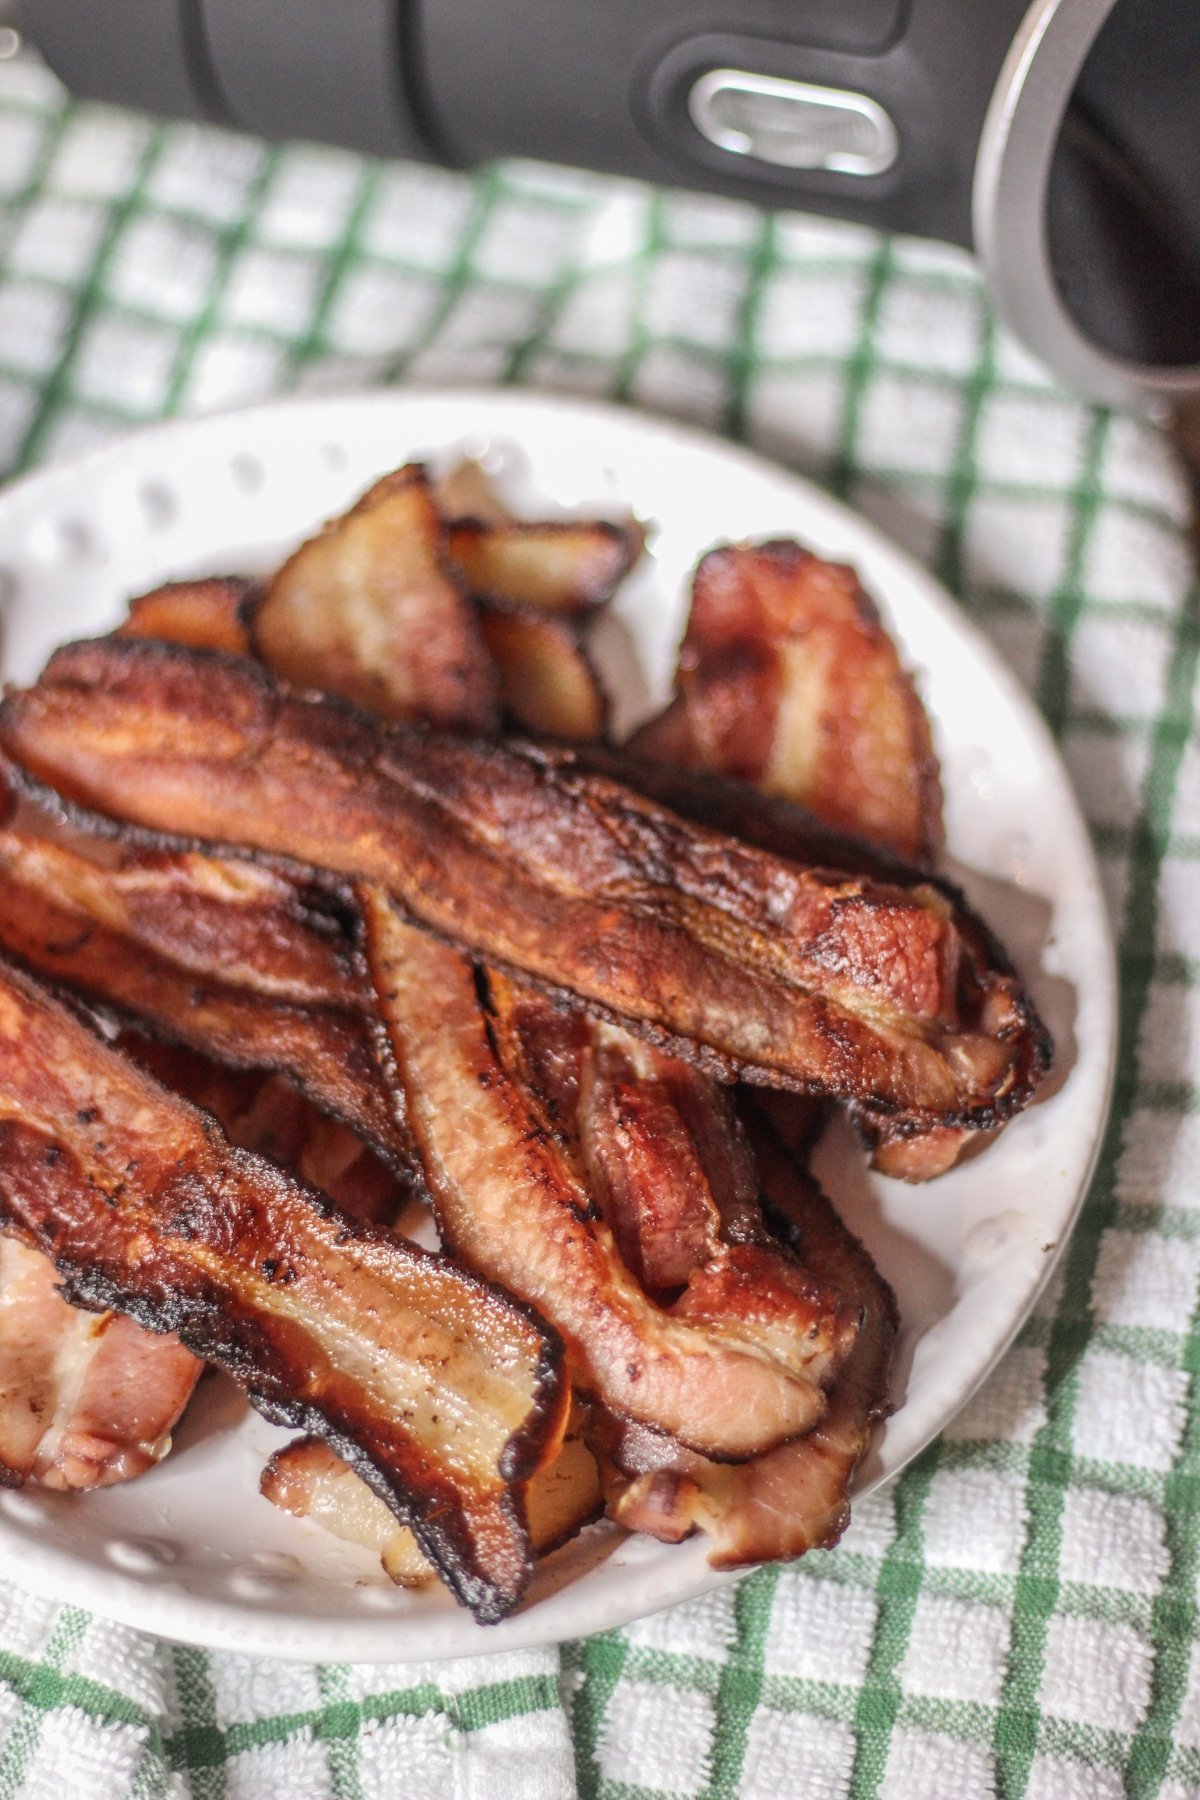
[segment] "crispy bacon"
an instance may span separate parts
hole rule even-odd
[[[412,1529],[457,1596],[484,1622],[502,1616],[520,1599],[533,1559],[519,1489],[561,1441],[567,1399],[555,1335],[494,1288],[386,1233],[355,1224],[319,1194],[224,1140],[215,1123],[159,1086],[19,971],[0,970],[0,1211],[4,1230],[52,1256],[69,1299],[88,1306],[118,1308],[152,1331],[174,1331],[188,1348],[225,1368],[270,1418],[296,1424],[332,1445]]]
[[[942,846],[941,794],[930,729],[918,696],[874,610],[849,568],[823,563],[792,543],[720,549],[703,559],[697,571],[688,626],[679,656],[675,700],[637,735],[631,748],[644,757],[739,778],[810,808],[820,821],[859,833],[866,840],[928,864]],[[879,1172],[911,1181],[930,1180],[987,1140],[979,1131],[942,1125],[859,1101],[849,1107]]]
[[[610,1512],[622,1524],[674,1543],[699,1526],[710,1537],[710,1562],[720,1569],[794,1557],[836,1543],[849,1520],[849,1488],[877,1420],[887,1414],[889,1381],[897,1327],[894,1297],[864,1248],[845,1227],[816,1183],[759,1123],[753,1135],[768,1199],[796,1240],[806,1266],[863,1311],[860,1331],[831,1391],[826,1414],[810,1434],[739,1467],[723,1466],[681,1449],[662,1436],[627,1428],[617,1434],[612,1454],[625,1468],[610,1492]]]
[[[458,952],[403,921],[380,890],[360,890],[368,954],[411,1134],[419,1153],[443,1242],[467,1266],[483,1270],[543,1313],[566,1340],[576,1383],[622,1415],[653,1422],[716,1457],[744,1457],[809,1428],[823,1409],[822,1386],[844,1355],[856,1324],[831,1293],[808,1282],[806,1332],[792,1331],[785,1349],[725,1319],[717,1329],[689,1324],[654,1306],[623,1265],[607,1226],[593,1214],[590,1197],[567,1156],[541,1126],[524,1086],[502,1065],[470,964]],[[803,1300],[795,1294],[792,1319]]]
[[[461,519],[451,523],[448,532],[449,553],[472,593],[478,598],[569,617],[587,614],[606,603],[641,555],[645,537],[634,523],[619,525],[597,520],[532,522]]]
[[[11,1239],[0,1239],[0,1481],[74,1490],[103,1486],[133,1478],[162,1459],[203,1365],[172,1334],[155,1335],[114,1311],[97,1315],[69,1306],[58,1289],[54,1265],[39,1253]],[[231,1141],[270,1158],[332,1196],[351,1215],[365,1222],[391,1222],[404,1199],[395,1177],[344,1128],[316,1111],[283,1079],[224,1070],[193,1054],[126,1033],[120,1045],[166,1085],[217,1116]]]
[[[703,1073],[611,1025],[588,1019],[574,1045],[577,1068],[567,1075],[565,1045],[551,1001],[493,973],[488,982],[491,1035],[501,1062],[537,1118],[572,1160],[615,1240],[624,1265],[673,1320],[711,1327],[726,1341],[749,1343],[786,1368],[807,1361],[819,1286],[767,1231],[762,1218],[756,1162],[727,1095]],[[850,1338],[854,1309],[841,1308],[845,1344]]]
[[[378,481],[347,514],[301,546],[276,574],[250,622],[254,650],[284,678],[300,685],[332,689],[391,718],[421,717],[437,724],[488,729],[496,722],[496,683],[474,611],[446,559],[445,532],[423,467],[411,464]]]
[[[273,1454],[260,1479],[260,1490],[269,1501],[295,1516],[309,1519],[337,1536],[377,1553],[388,1576],[401,1586],[422,1586],[435,1572],[412,1536],[353,1471],[318,1440],[306,1437]],[[581,1422],[573,1417],[555,1460],[532,1477],[526,1490],[525,1501],[532,1543],[539,1556],[548,1555],[602,1514],[603,1498],[596,1460],[585,1442]]]
[[[117,628],[117,635],[158,639],[196,648],[213,649],[244,656],[251,654],[249,616],[262,597],[257,583],[230,577],[168,583],[130,601],[127,617]]]
[[[941,846],[941,794],[929,726],[922,706],[873,605],[850,568],[823,561],[790,540],[710,550],[695,571],[689,619],[677,666],[677,702],[666,719],[648,728],[635,749],[731,775],[806,805],[822,820],[876,840],[917,861],[927,861]]]
[[[403,1171],[409,1168],[408,1152],[374,1054],[360,978],[330,917],[290,883],[247,862],[186,853],[166,856],[78,835],[72,844],[58,843],[16,825],[0,829],[0,944],[43,975],[74,988],[147,1029],[235,1067],[281,1071],[320,1107],[337,1116]]]
[[[161,853],[139,846],[121,833],[75,830],[64,836],[46,814],[27,807],[0,835],[0,870],[8,880],[29,885],[73,912],[165,959],[184,972],[295,1005],[335,1006],[365,1012],[366,1002],[354,954],[348,903],[330,892],[299,885],[243,858],[206,856],[193,851]]]
[[[159,1462],[170,1448],[172,1433],[203,1367],[173,1334],[151,1335],[120,1313],[79,1311],[62,1298],[53,1262],[33,1248],[9,1238],[0,1240],[0,1483],[79,1491],[129,1480]]]
[[[500,678],[502,709],[515,728],[566,741],[587,740],[605,734],[609,704],[584,646],[572,625],[561,617],[531,608],[486,606],[480,612],[484,637]]]
[[[418,922],[487,957],[619,1017],[725,1075],[857,1098],[945,1123],[994,1123],[1023,1107],[1044,1066],[1034,1015],[1016,983],[979,964],[951,904],[933,887],[902,888],[808,869],[692,825],[573,762],[569,753],[480,744],[402,726],[382,727],[347,707],[285,692],[250,665],[137,639],[77,645],[57,653],[36,688],[7,696],[0,717],[4,750],[68,796],[153,829],[224,840],[386,886]]]

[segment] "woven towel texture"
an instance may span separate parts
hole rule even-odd
[[[1095,833],[1121,956],[1123,1030],[1115,1110],[1087,1211],[1054,1287],[985,1391],[892,1490],[863,1505],[844,1547],[628,1628],[556,1650],[421,1667],[300,1667],[168,1647],[75,1610],[0,1589],[0,1800],[184,1799],[539,1800],[743,1796],[748,1800],[1091,1800],[1200,1797],[1200,1656],[1197,1652],[1200,1212],[1200,743],[1193,731],[1199,645],[1185,480],[1157,431],[1132,416],[1090,409],[1058,390],[993,325],[970,262],[953,252],[715,201],[517,164],[471,177],[247,140],[68,104],[43,70],[20,59],[0,66],[0,474],[74,451],[141,421],[286,391],[394,382],[511,382],[620,398],[741,437],[844,494],[939,573],[1012,664],[1058,735]]]

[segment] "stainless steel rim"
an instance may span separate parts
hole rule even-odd
[[[1033,0],[1011,45],[987,112],[978,150],[973,191],[973,228],[976,247],[1000,320],[1070,384],[1101,402],[1160,404],[1200,391],[1200,364],[1171,368],[1125,362],[1108,354],[1084,336],[1062,302],[1051,266],[1046,221],[1049,175],[1059,132],[1076,79],[1116,0]]]

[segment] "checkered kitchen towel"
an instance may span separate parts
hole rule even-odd
[[[307,149],[272,151],[239,137],[69,106],[44,72],[20,59],[0,66],[0,472],[79,449],[131,423],[293,389],[389,382],[517,382],[626,399],[742,437],[845,494],[944,576],[1036,695],[1061,741],[1096,834],[1121,954],[1124,1023],[1115,1114],[1088,1209],[1054,1288],[985,1392],[891,1491],[863,1505],[844,1547],[629,1628],[550,1651],[420,1667],[289,1666],[177,1648],[7,1589],[0,1605],[0,1797],[220,1796],[488,1800],[744,1795],[748,1799],[1065,1800],[1200,1796],[1200,1650],[1197,1646],[1200,1214],[1200,744],[1192,730],[1199,649],[1184,479],[1156,431],[1130,416],[1090,410],[1056,389],[992,324],[971,266],[955,253],[709,200],[520,165],[467,177]]]

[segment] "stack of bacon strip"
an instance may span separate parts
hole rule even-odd
[[[1030,1100],[1049,1064],[1048,1038],[989,931],[926,865],[941,841],[936,763],[917,695],[854,578],[786,544],[720,549],[700,563],[675,700],[627,754],[600,744],[608,706],[586,646],[586,628],[642,549],[632,526],[444,518],[425,471],[412,464],[381,482],[263,584],[225,580],[177,584],[136,600],[117,636],[56,652],[39,682],[0,708],[12,792],[0,838],[0,1225],[11,1272],[0,1302],[0,1460],[11,1479],[82,1487],[133,1475],[162,1455],[203,1359],[229,1369],[262,1411],[305,1430],[264,1472],[267,1498],[377,1551],[394,1580],[442,1579],[485,1622],[512,1610],[543,1556],[600,1513],[671,1541],[702,1528],[721,1567],[835,1542],[873,1421],[885,1410],[896,1314],[889,1290],[805,1168],[824,1106],[849,1105],[880,1165],[918,1179],[999,1128]],[[96,1409],[102,1351],[38,1435],[14,1423],[55,1357],[22,1354],[37,1336],[122,1347],[121,1405]],[[443,1254],[418,1252],[403,1234],[414,1204],[431,1207]],[[113,1044],[30,975],[121,1028]]]

